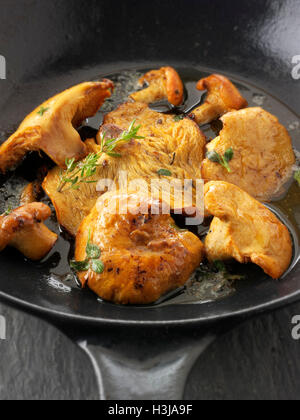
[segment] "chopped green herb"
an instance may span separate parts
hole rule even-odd
[[[166,169],[161,169],[157,171],[158,175],[161,176],[171,177],[172,176],[172,172]]]
[[[100,260],[92,260],[91,263],[91,267],[93,271],[97,274],[102,274],[104,272],[105,266],[104,268],[104,263]]]
[[[101,252],[100,248],[96,245],[92,244],[88,244],[86,249],[87,257],[91,259],[95,259],[100,258],[101,254]]]
[[[299,186],[300,186],[300,170],[297,170],[294,175],[294,179],[297,181]]]
[[[183,229],[178,226],[177,225],[175,222],[170,225],[171,227],[172,228],[179,232],[185,232],[188,230],[184,229]]]
[[[80,262],[73,260],[70,262],[70,266],[74,271],[79,272],[88,271],[90,267],[90,262],[88,260]]]
[[[45,113],[46,112],[49,110],[49,107],[45,108],[42,106],[41,106],[40,110],[36,113],[42,117]]]
[[[223,261],[217,261],[219,260],[215,261],[214,261],[211,268],[213,272],[217,273],[217,274],[221,275],[226,279],[232,281],[240,280],[245,279],[245,276],[240,274],[236,275],[231,274],[228,270],[226,266]]]
[[[145,137],[138,136],[138,132],[141,126],[135,126],[136,119],[131,124],[128,130],[122,133],[119,138],[107,138],[105,132],[101,137],[101,151],[98,153],[90,153],[83,161],[77,162],[73,159],[66,159],[66,170],[60,174],[60,182],[57,191],[62,192],[65,187],[69,184],[69,189],[77,190],[80,188],[80,184],[85,183],[95,183],[98,181],[91,181],[90,178],[95,175],[99,166],[98,162],[102,154],[104,153],[111,157],[120,158],[121,154],[114,152],[115,148],[121,144],[130,142],[133,139],[142,139]]]
[[[206,158],[215,163],[218,163],[222,166],[230,173],[232,172],[230,166],[229,167],[229,162],[233,159],[234,155],[234,152],[232,148],[228,148],[230,149],[227,149],[224,155],[225,156],[222,156],[214,150],[207,153]]]
[[[183,115],[175,115],[173,119],[174,119],[175,122],[178,122],[184,119],[186,117]]]
[[[214,261],[213,264],[213,268],[219,272],[223,272],[223,273],[227,272],[227,270],[225,264],[221,261]]]
[[[206,155],[206,158],[210,160],[212,162],[219,163],[220,159],[220,155],[217,152],[213,151],[212,152],[208,152]]]
[[[174,152],[172,156],[172,159],[170,163],[171,167],[174,163],[176,158],[176,152]]]
[[[86,248],[86,250],[87,258],[92,259],[96,259],[100,258],[101,254],[101,252],[100,248],[96,245],[91,243],[90,239],[91,237],[91,232],[89,232],[88,241]]]

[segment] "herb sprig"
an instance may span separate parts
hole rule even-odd
[[[91,243],[91,233],[89,232],[88,242],[86,248],[86,259],[83,261],[77,261],[73,260],[70,262],[70,266],[74,271],[78,272],[82,272],[87,271],[90,269],[96,273],[97,274],[101,274],[103,273],[105,268],[104,264],[100,259],[101,255],[101,251],[99,247],[96,245]]]
[[[172,176],[172,172],[166,169],[159,169],[157,172],[158,175],[161,176],[171,177]]]
[[[297,170],[294,175],[294,179],[298,182],[299,188],[300,186],[300,170]]]
[[[227,149],[224,155],[222,156],[214,150],[207,153],[206,157],[212,162],[218,163],[222,166],[230,173],[232,172],[229,163],[234,157],[234,152],[232,148],[228,148],[230,149]]]
[[[11,214],[13,210],[13,208],[10,204],[3,214],[5,216],[7,216]]]
[[[183,120],[185,117],[185,115],[175,115],[173,118],[173,119],[175,122],[179,122]]]
[[[69,183],[69,189],[77,190],[80,188],[80,184],[85,183],[94,183],[98,182],[89,180],[96,172],[99,166],[98,162],[102,154],[107,154],[108,156],[118,158],[122,156],[121,154],[115,152],[116,147],[129,142],[133,139],[145,139],[141,136],[137,136],[141,126],[135,126],[136,120],[134,120],[131,124],[128,130],[124,131],[118,138],[107,138],[106,132],[101,135],[101,148],[99,153],[91,153],[83,160],[79,162],[75,162],[75,158],[71,159],[66,159],[65,163],[66,165],[66,170],[60,172],[60,181],[57,190],[58,192],[62,192]]]

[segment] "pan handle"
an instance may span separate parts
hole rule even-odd
[[[120,330],[104,330],[90,336],[78,337],[75,340],[87,355],[92,363],[95,371],[99,389],[99,399],[104,400],[182,400],[188,376],[194,364],[201,355],[217,337],[218,333],[210,328],[206,330],[188,329],[183,330],[165,329],[156,330],[146,329],[142,331],[138,329],[132,330],[127,326]]]

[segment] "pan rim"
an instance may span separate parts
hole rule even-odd
[[[91,326],[144,326],[148,327],[173,326],[189,325],[189,326],[206,324],[229,320],[235,318],[249,316],[277,309],[296,302],[300,299],[300,288],[299,290],[287,296],[264,303],[247,308],[223,314],[195,318],[172,320],[160,320],[156,321],[148,320],[135,320],[113,319],[97,317],[92,317],[80,315],[69,314],[65,312],[58,311],[33,304],[18,298],[13,297],[5,293],[0,291],[0,301],[11,303],[13,307],[19,308],[23,308],[24,310],[34,314],[40,314],[40,317],[59,321],[68,321],[74,324],[87,324]]]
[[[85,323],[94,326],[136,326],[157,327],[162,326],[199,325],[211,323],[243,316],[252,315],[285,306],[294,302],[300,299],[300,289],[290,294],[280,298],[276,298],[266,302],[222,314],[204,316],[200,316],[192,318],[182,319],[162,320],[136,320],[114,319],[73,314],[58,310],[52,309],[29,302],[20,298],[15,297],[0,290],[0,300],[9,303],[13,306],[35,314],[40,314],[41,318],[53,319],[64,321],[68,321],[72,323]],[[299,119],[300,117],[297,112],[284,102],[283,100],[272,94],[264,87],[260,85],[259,81],[253,82],[245,79],[242,75],[226,71],[226,75],[233,79],[237,83],[246,83],[260,89],[263,92],[273,97]],[[224,72],[224,70],[193,64],[193,67],[198,70],[210,73],[213,72]],[[134,67],[135,71],[145,69],[146,63]],[[131,70],[131,65],[125,66],[123,70]],[[290,276],[300,263],[298,262],[290,273]],[[110,72],[101,72],[102,78]]]

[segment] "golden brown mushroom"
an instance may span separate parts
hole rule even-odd
[[[16,209],[9,214],[0,216],[0,251],[3,251],[7,246],[11,246],[17,249],[27,258],[36,261],[40,260],[47,255],[54,245],[57,240],[58,236],[47,228],[43,223],[43,222],[51,216],[51,209],[46,205],[42,203],[31,203]]]
[[[291,237],[288,230],[273,213],[238,187],[228,183],[219,181],[217,182],[209,182],[205,187],[205,206],[207,211],[214,216],[210,229],[205,241],[205,248],[207,256],[210,261],[234,259],[241,263],[247,263],[251,262],[259,266],[270,276],[275,279],[280,278],[287,270],[291,262],[293,250]]]
[[[224,128],[218,137],[207,145],[207,150],[211,152],[215,151],[223,156],[230,147],[234,153],[233,159],[229,163],[231,173],[218,163],[205,159],[202,165],[202,176],[206,181],[223,180],[238,186],[260,201],[269,201],[279,193],[292,174],[292,169],[295,162],[295,158],[291,138],[284,126],[280,124],[277,118],[261,108],[248,108],[243,110],[231,112],[223,116],[222,120]]]
[[[105,194],[99,201],[90,214],[82,223],[77,235],[75,256],[77,263],[86,260],[86,249],[89,238],[91,244],[96,245],[101,251],[100,259],[104,265],[103,273],[95,272],[92,267],[87,271],[78,273],[82,286],[86,284],[103,299],[120,304],[148,304],[156,301],[163,295],[184,285],[201,262],[204,255],[204,248],[200,239],[188,231],[178,229],[170,215],[152,214],[151,206],[160,206],[159,202],[133,194],[119,192]],[[129,208],[120,215],[117,210],[127,204]]]
[[[142,87],[145,83],[149,84],[147,88],[132,94],[131,97],[134,101],[148,104],[153,103],[162,99],[167,98],[170,103],[175,106],[178,106],[182,104],[184,97],[184,87],[180,77],[176,71],[176,70],[171,67],[164,67],[159,70],[153,70],[144,75],[139,81],[139,83]]]
[[[84,158],[87,153],[86,147],[75,128],[79,126],[85,119],[94,115],[102,105],[106,98],[111,97],[111,92],[114,86],[112,82],[106,79],[101,82],[90,82],[81,84],[71,88],[55,96],[44,103],[27,116],[18,129],[0,148],[0,171],[4,173],[18,164],[28,151],[37,151],[41,150],[47,154],[51,159],[61,167],[65,167],[65,160],[73,158],[77,160]]]
[[[211,122],[230,111],[246,108],[248,104],[246,100],[242,96],[238,90],[233,84],[232,82],[222,75],[214,74],[206,78],[200,80],[197,85],[197,89],[201,91],[206,90],[208,91],[205,103],[193,111],[191,115],[200,126]]]

